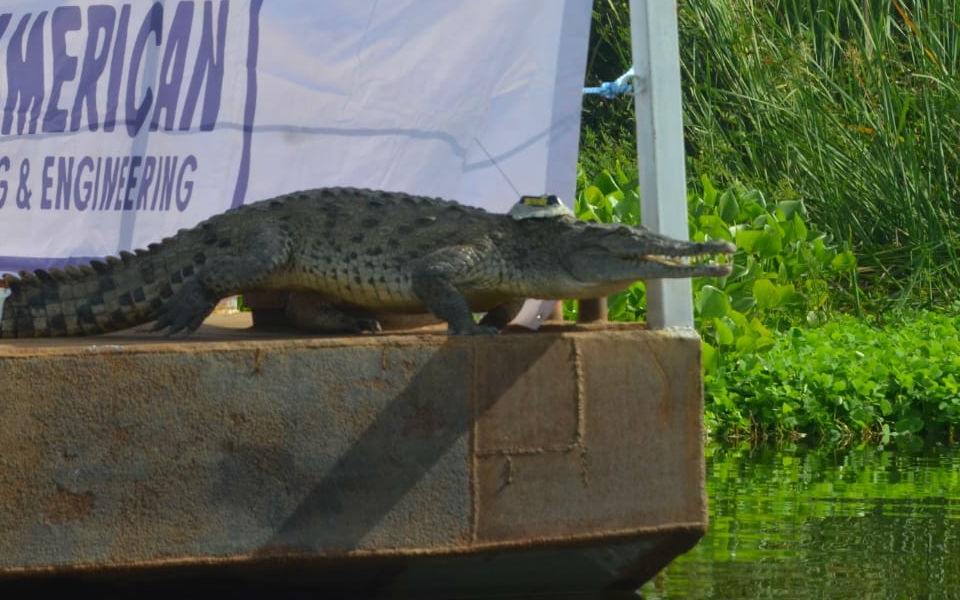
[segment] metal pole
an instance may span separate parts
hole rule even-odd
[[[688,239],[685,179],[685,157],[682,122],[678,27],[676,2],[671,0],[630,0],[632,43],[635,72],[634,84],[642,219],[645,226],[652,230],[680,239]],[[647,280],[647,317],[649,326],[654,329],[693,326],[692,286],[688,279]]]

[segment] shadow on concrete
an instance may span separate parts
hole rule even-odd
[[[516,345],[479,345],[463,339],[450,339],[413,375],[405,389],[393,399],[321,481],[317,484],[261,550],[263,556],[318,549],[350,551],[359,548],[381,521],[423,478],[461,444],[464,450],[454,452],[465,461],[472,461],[472,428],[475,421],[485,411],[559,339],[556,335],[524,336],[521,353],[516,351]],[[499,347],[518,359],[479,386],[475,380],[477,353]],[[469,516],[471,506],[422,505],[415,514],[432,514],[438,511]],[[469,497],[440,494],[431,499],[441,502],[471,502]],[[447,470],[462,476],[471,472],[470,465],[460,463]],[[469,531],[462,528],[460,539],[450,539],[451,544],[465,545]],[[379,547],[393,543],[406,545],[417,540],[380,540]],[[463,491],[470,488],[469,482],[463,482]]]

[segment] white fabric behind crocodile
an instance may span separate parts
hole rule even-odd
[[[343,184],[446,197],[504,212],[522,194],[552,193],[573,200],[580,104],[590,18],[590,0],[397,0],[285,1],[233,0],[147,2],[4,0],[0,16],[0,271],[58,266],[141,246],[228,208],[297,189]]]

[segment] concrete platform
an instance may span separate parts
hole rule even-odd
[[[137,332],[70,340],[0,342],[0,590],[35,591],[46,586],[170,595],[178,590],[243,592],[255,596],[296,590],[360,596],[466,597],[589,594],[633,590],[701,537],[706,527],[699,339],[691,332],[649,332],[638,326],[549,326],[537,333],[508,333],[493,337],[449,337],[434,329],[352,337],[307,337],[245,330],[247,316],[217,316],[190,338],[167,339]]]

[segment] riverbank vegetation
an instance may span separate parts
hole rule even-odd
[[[960,198],[957,194],[960,153],[960,8],[949,3],[927,8],[897,2],[865,3],[855,0],[835,0],[814,10],[795,0],[685,0],[679,10],[691,238],[727,238],[738,245],[730,277],[694,281],[696,323],[703,339],[707,424],[713,436],[763,439],[807,436],[827,440],[870,438],[886,444],[908,437],[953,438],[960,432],[960,295]],[[582,218],[633,223],[638,219],[632,97],[610,100],[586,97],[576,211]],[[614,79],[629,66],[629,16],[626,0],[596,1],[587,84]],[[643,319],[644,291],[642,282],[608,300],[611,319]]]

